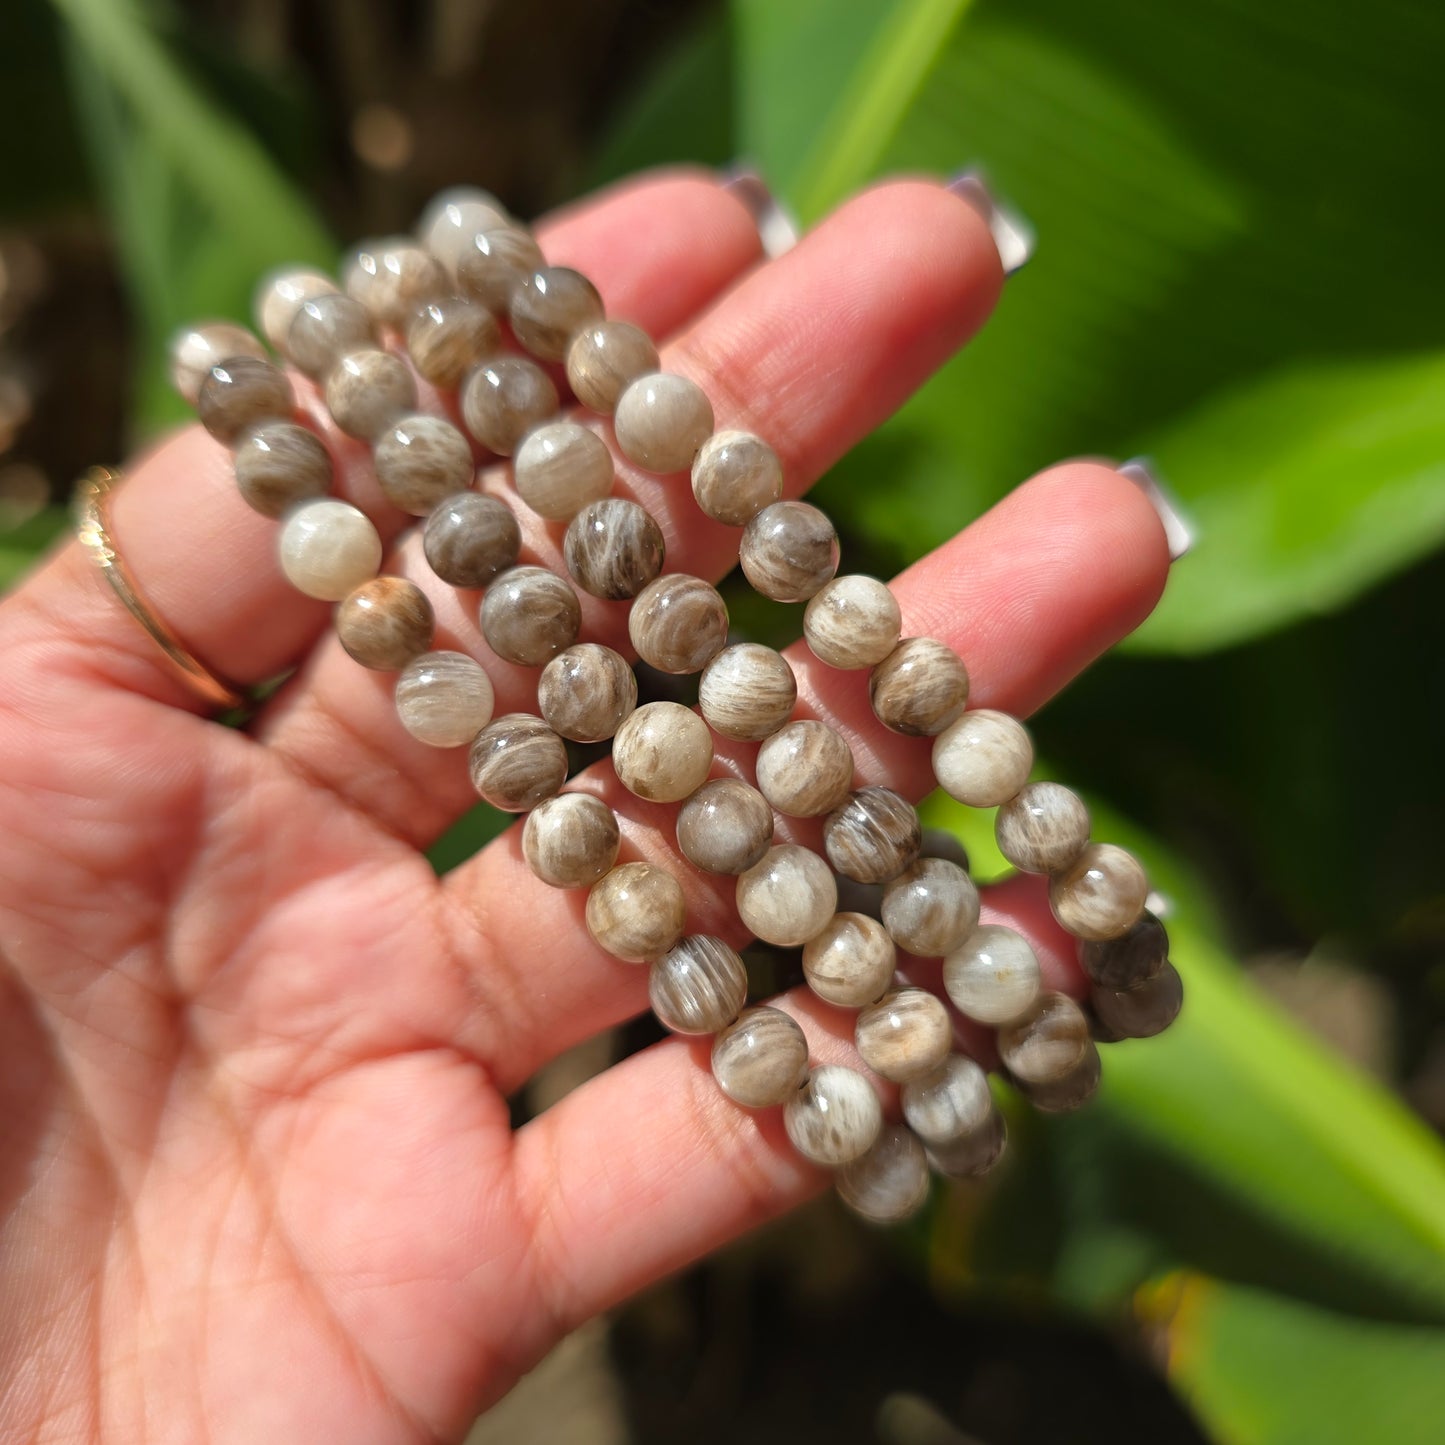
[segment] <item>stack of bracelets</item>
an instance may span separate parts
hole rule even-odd
[[[198,326],[176,339],[172,374],[210,433],[233,450],[237,486],[253,509],[280,520],[280,566],[302,593],[337,603],[335,626],[345,650],[364,667],[398,672],[394,702],[403,727],[423,745],[468,748],[472,782],[485,802],[526,817],[521,846],[530,871],[551,887],[586,889],[586,928],[609,955],[649,967],[650,1004],[663,1026],[681,1035],[712,1036],[711,1069],[722,1092],[748,1110],[782,1105],[787,1136],[806,1159],[831,1168],[842,1199],[869,1220],[899,1221],[923,1204],[931,1166],[953,1178],[985,1173],[1000,1156],[1006,1133],[984,1068],[955,1047],[955,1026],[941,998],[896,976],[896,951],[941,960],[945,993],[963,1017],[994,1031],[1000,1069],[1040,1110],[1072,1110],[1093,1095],[1101,1069],[1095,1042],[1154,1035],[1177,1015],[1182,989],[1139,862],[1118,846],[1090,841],[1090,813],[1070,789],[1029,779],[1034,748],[1023,724],[999,710],[967,710],[968,670],[952,649],[927,637],[901,637],[901,610],[888,586],[866,575],[838,575],[839,539],[823,511],[783,496],[782,465],[765,439],[739,430],[715,431],[711,402],[691,379],[661,371],[655,344],[633,324],[606,318],[599,292],[576,270],[548,266],[533,237],[484,192],[452,191],[434,201],[414,239],[367,244],[350,258],[341,286],[309,269],[273,274],[258,294],[257,323],[277,354],[319,385],[338,428],[371,447],[376,480],[389,501],[423,521],[425,559],[445,584],[481,591],[480,630],[498,658],[539,670],[536,712],[493,717],[493,686],[480,662],[458,651],[433,651],[433,607],[413,581],[379,574],[384,548],[375,524],[357,507],[329,496],[333,463],[319,436],[300,421],[291,382],[254,334],[227,322]],[[650,474],[689,473],[699,508],[740,533],[738,557],[748,582],[766,598],[806,605],[803,631],[813,655],[835,669],[868,669],[873,714],[894,733],[931,737],[936,782],[967,807],[995,808],[998,849],[1019,870],[1046,875],[1053,916],[1078,941],[1088,1003],[1042,989],[1038,957],[1017,931],[979,923],[979,894],[953,839],[928,848],[915,806],[889,788],[857,785],[850,743],[822,721],[792,718],[798,691],[788,660],[768,646],[728,642],[729,614],[719,591],[698,576],[664,572],[664,534],[645,508],[612,493],[615,467],[596,418],[609,416],[620,454]],[[748,978],[741,955],[720,938],[686,932],[684,889],[665,867],[617,860],[621,831],[614,811],[592,794],[569,790],[566,740],[611,743],[616,778],[639,799],[677,804],[676,843],[689,865],[735,879],[738,917],[756,939],[801,950],[806,983],[824,1001],[857,1010],[856,1049],[870,1070],[900,1086],[903,1123],[888,1124],[872,1082],[848,1066],[810,1066],[804,1032],[783,1010],[747,1004]],[[631,604],[628,631],[636,655],[665,674],[701,674],[698,710],[665,700],[641,705],[631,663],[611,647],[578,640],[582,612],[576,590]],[[506,501],[473,488],[486,453],[509,458],[514,498],[565,530],[566,577],[520,561],[521,528]],[[758,743],[753,786],[734,776],[713,778],[713,736]],[[822,819],[823,852],[774,840],[775,815]],[[462,426],[418,409],[414,372],[457,399]],[[840,910],[837,876],[882,891],[876,913]],[[541,362],[561,363],[578,408],[559,419],[559,388]]]

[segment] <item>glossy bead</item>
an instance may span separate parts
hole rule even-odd
[[[1158,974],[1128,989],[1110,989],[1095,985],[1091,991],[1090,1000],[1094,1012],[1116,1038],[1148,1038],[1160,1033],[1172,1023],[1180,1011],[1183,999],[1182,979],[1173,965],[1167,962]]]
[[[615,436],[622,454],[637,465],[655,473],[670,473],[688,469],[713,428],[713,409],[706,395],[698,385],[685,377],[663,371],[641,376],[627,387],[616,403],[614,423]]]
[[[838,1195],[850,1209],[868,1221],[879,1224],[897,1224],[915,1215],[927,1201],[930,1190],[930,1171],[923,1145],[907,1127],[899,1124],[885,1124],[873,1146],[863,1156],[839,1168],[835,1181]]]
[[[795,1148],[803,1157],[824,1167],[839,1167],[863,1156],[878,1138],[883,1125],[882,1106],[871,1083],[859,1072],[841,1065],[822,1065],[811,1070],[801,1088],[787,1101],[784,1111],[785,1129]]]
[[[603,950],[626,962],[648,962],[668,952],[682,937],[685,920],[685,901],[681,887],[669,872],[649,864],[633,862],[616,866],[589,890],[585,913],[588,931]]]
[[[713,1044],[710,1065],[720,1089],[737,1104],[757,1110],[783,1104],[798,1091],[808,1072],[808,1047],[803,1031],[793,1018],[777,1008],[762,1006],[745,1010],[737,1019],[719,1032]]]
[[[1072,1112],[1082,1107],[1094,1097],[1101,1080],[1101,1061],[1097,1047],[1091,1041],[1080,1063],[1071,1071],[1061,1078],[1048,1083],[1027,1086],[1025,1092],[1031,1104],[1040,1111],[1046,1113],[1059,1113]]]
[[[197,411],[201,423],[212,436],[227,446],[235,444],[245,432],[265,422],[289,419],[294,409],[294,394],[285,374],[271,362],[239,355],[212,366],[201,381],[197,397]]]
[[[899,875],[920,855],[922,832],[915,808],[895,792],[883,787],[868,787],[858,790],[828,816],[823,826],[825,850],[834,870],[859,883],[885,883]]]
[[[386,429],[394,426],[406,413],[414,411],[417,401],[415,382],[410,370],[400,358],[388,352],[369,348],[345,353],[327,375],[325,387],[326,404],[338,427],[348,435],[371,443]]]
[[[1052,877],[1049,884],[1049,904],[1060,925],[1079,939],[1099,941],[1115,938],[1127,933],[1141,917],[1148,892],[1147,876],[1139,862],[1125,850],[1109,843],[1092,843],[1064,870]]]
[[[646,510],[636,503],[620,497],[607,497],[587,504],[569,523],[562,548],[568,570],[579,587],[591,595],[611,601],[634,597],[660,573],[664,557],[664,540],[660,527]]]
[[[444,500],[430,513],[423,532],[423,549],[429,565],[440,579],[456,587],[479,588],[487,586],[495,577],[515,564],[520,548],[520,528],[511,510],[497,498],[465,490]]]
[[[649,979],[649,1002],[657,1019],[670,1031],[686,1035],[714,1034],[735,1020],[746,1003],[748,980],[745,966],[736,951],[720,939],[703,935],[688,935],[650,966]]]
[[[974,1060],[954,1051],[935,1069],[904,1084],[900,1096],[903,1115],[911,1129],[927,1144],[944,1144],[978,1132],[987,1126],[995,1113],[995,1105],[986,1073]]]
[[[700,671],[725,645],[729,619],[725,603],[716,589],[702,579],[682,573],[661,575],[643,589],[634,602],[628,618],[629,635],[634,649],[645,662],[665,673],[684,674]]]
[[[455,274],[478,234],[510,228],[510,219],[501,203],[490,193],[480,188],[460,186],[447,189],[434,198],[423,213],[417,229],[420,241],[449,273]]]
[[[564,792],[541,802],[527,814],[522,837],[523,855],[532,873],[542,882],[558,888],[590,887],[613,867],[620,844],[620,830],[615,813],[597,798],[584,793]]]
[[[511,225],[480,230],[457,252],[456,277],[460,289],[500,316],[507,316],[516,290],[536,271],[546,266],[545,259],[534,238],[525,230]]]
[[[795,677],[785,658],[774,649],[754,643],[741,643],[723,649],[705,668],[700,681],[699,698],[701,710],[710,727],[726,738],[759,741],[774,734],[790,717],[798,695]]]
[[[1165,927],[1154,914],[1146,911],[1128,931],[1112,939],[1081,942],[1078,951],[1081,965],[1093,983],[1109,989],[1129,989],[1158,975],[1169,959],[1169,940]]]
[[[1075,1001],[1060,993],[1044,992],[1026,1015],[998,1030],[998,1048],[1003,1065],[1025,1085],[1047,1084],[1063,1078],[1079,1065],[1092,1042],[1086,1017]]]
[[[836,910],[837,893],[835,880],[822,857],[799,845],[785,844],[771,847],[761,860],[738,877],[735,899],[744,926],[758,939],[786,948],[803,944],[822,930]]]
[[[1010,863],[1026,872],[1051,873],[1065,868],[1077,858],[1088,842],[1091,824],[1089,814],[1081,799],[1069,789],[1055,782],[1042,781],[1026,785],[1019,793],[1000,807],[995,821],[995,831],[999,849]]]
[[[909,736],[933,736],[943,731],[962,714],[967,700],[969,684],[965,666],[953,650],[931,638],[905,638],[870,674],[870,697],[875,714],[889,729]]]
[[[510,456],[527,432],[553,416],[559,406],[555,384],[535,362],[517,356],[499,356],[485,362],[469,374],[461,391],[461,410],[466,426],[476,440],[498,454]]]
[[[482,632],[492,650],[504,660],[528,666],[542,666],[575,641],[581,624],[580,604],[570,584],[543,566],[516,566],[496,577],[483,598],[480,619]]]
[[[277,518],[298,503],[327,495],[334,475],[330,456],[320,439],[306,427],[287,421],[266,421],[246,434],[236,445],[234,460],[237,489],[249,506],[262,515]]]
[[[707,872],[726,875],[739,875],[760,861],[768,851],[774,833],[774,814],[762,794],[739,779],[723,778],[705,783],[686,800],[678,813],[676,834],[680,850],[691,863]]]
[[[400,720],[411,737],[431,747],[448,748],[467,744],[490,722],[494,705],[494,689],[484,669],[474,659],[460,652],[443,650],[423,653],[407,664],[395,686],[394,703]]]
[[[1042,988],[1039,961],[1027,940],[1010,928],[992,924],[978,926],[960,946],[949,952],[944,961],[943,982],[950,999],[962,1014],[987,1025],[1009,1024],[1025,1015],[1034,1006]]]
[[[513,713],[496,718],[475,737],[469,755],[470,776],[477,793],[492,806],[507,812],[524,812],[557,793],[566,780],[567,756],[563,742],[542,720],[529,714]]]
[[[376,439],[372,461],[378,484],[389,501],[402,510],[416,516],[428,516],[446,499],[469,488],[475,470],[470,444],[458,428],[440,416],[424,413],[403,416]]]
[[[581,404],[606,415],[614,410],[623,391],[641,376],[657,371],[659,359],[655,345],[640,328],[623,321],[605,321],[582,328],[573,338],[566,357],[566,371],[570,387]]]
[[[827,1002],[844,1007],[859,1008],[876,1001],[890,988],[897,960],[893,941],[878,921],[861,913],[847,911],[835,913],[821,931],[804,943],[802,961],[805,978],[812,991]]]
[[[299,370],[313,379],[322,380],[341,356],[350,352],[375,346],[374,325],[369,315],[361,305],[348,296],[333,292],[308,297],[296,310],[286,340],[286,355]]]
[[[484,306],[467,297],[450,296],[433,300],[419,309],[406,331],[407,348],[413,364],[420,375],[441,389],[457,389],[472,368],[498,351],[501,346],[501,332],[495,317]]]
[[[247,329],[231,322],[214,321],[180,329],[170,340],[170,379],[177,393],[191,405],[196,405],[201,384],[213,367],[233,357],[249,357],[264,361],[269,359],[262,343]]]
[[[758,787],[775,809],[788,816],[803,817],[822,816],[844,803],[851,789],[855,762],[848,743],[836,730],[816,720],[803,719],[790,723],[769,737],[758,751],[755,768]]]
[[[745,527],[740,546],[740,564],[750,584],[762,595],[780,602],[798,602],[812,598],[835,574],[839,559],[839,543],[833,524],[821,510],[807,503],[789,500],[776,502],[759,512]]]
[[[612,649],[597,643],[580,643],[569,647],[546,664],[538,684],[538,701],[541,714],[558,735],[577,742],[597,742],[612,737],[637,704],[637,679],[628,661]]]
[[[783,486],[782,464],[773,448],[756,435],[739,430],[725,430],[710,436],[702,446],[693,464],[691,476],[693,492],[699,507],[707,516],[731,526],[745,526],[761,511],[781,498]]]
[[[863,1008],[856,1019],[855,1040],[860,1055],[872,1071],[899,1084],[937,1069],[948,1056],[952,1042],[952,1028],[946,1008],[936,996],[922,988],[906,987],[885,994],[879,1001]]]
[[[382,559],[382,544],[374,524],[358,508],[337,499],[325,498],[300,504],[288,514],[278,538],[278,554],[282,570],[292,585],[309,597],[339,602],[357,586],[376,575]]]
[[[513,465],[514,483],[519,496],[534,512],[551,521],[569,521],[585,506],[610,494],[614,480],[613,460],[606,445],[595,431],[568,420],[541,425],[529,433],[518,447]]]
[[[973,930],[979,919],[979,893],[968,873],[949,861],[920,857],[886,886],[882,904],[882,922],[897,946],[916,956],[939,957],[960,946]]]
[[[448,277],[439,262],[423,248],[406,238],[388,238],[364,243],[353,253],[343,272],[344,290],[380,324],[398,328],[406,325],[422,304],[448,288]]]
[[[383,671],[398,671],[431,646],[435,622],[431,603],[415,584],[400,577],[380,576],[359,585],[339,604],[334,622],[338,638],[346,652],[362,666]]]
[[[281,268],[267,274],[256,289],[253,304],[253,313],[260,331],[274,349],[284,356],[290,356],[287,349],[290,329],[297,312],[305,301],[321,295],[334,294],[339,290],[334,280],[322,272],[305,268]]]
[[[513,290],[509,313],[513,331],[520,345],[537,357],[550,361],[561,361],[566,356],[572,337],[584,328],[604,319],[604,307],[597,289],[585,276],[568,267],[543,267],[530,274]]]
[[[1015,796],[1027,782],[1034,756],[1031,738],[1022,723],[1005,713],[984,708],[966,712],[936,737],[932,751],[933,770],[939,785],[958,801],[972,807],[983,808],[999,806]]]
[[[980,1129],[947,1142],[927,1145],[926,1152],[930,1163],[937,1172],[946,1177],[955,1179],[972,1178],[985,1174],[995,1166],[1003,1153],[1007,1142],[1007,1131],[1003,1116],[995,1111]]]
[[[651,802],[676,802],[688,796],[705,782],[714,755],[711,736],[705,723],[693,710],[669,701],[656,701],[636,709],[619,725],[613,742],[612,759],[617,778],[635,795]]]
[[[876,579],[860,575],[846,575],[827,582],[808,602],[804,616],[804,635],[813,654],[826,664],[843,670],[875,666],[891,653],[899,641],[901,629],[901,609],[890,588]]]

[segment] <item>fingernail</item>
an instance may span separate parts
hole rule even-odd
[[[1154,507],[1164,527],[1171,561],[1178,560],[1190,550],[1195,540],[1195,529],[1171,488],[1159,477],[1150,458],[1138,457],[1119,466],[1118,471],[1139,486]]]
[[[722,188],[737,197],[752,214],[760,236],[764,252],[770,259],[780,256],[797,244],[799,233],[797,223],[775,195],[757,170],[743,163],[735,163],[722,172]]]
[[[979,213],[989,226],[1006,275],[1013,275],[1029,260],[1035,249],[1036,237],[1033,227],[1019,212],[997,199],[990,189],[982,172],[976,168],[969,168],[948,182],[945,188],[963,199]]]

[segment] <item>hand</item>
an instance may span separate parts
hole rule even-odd
[[[505,1099],[552,1056],[646,1007],[646,970],[613,961],[589,942],[577,893],[548,890],[521,863],[517,828],[441,880],[419,851],[474,801],[462,751],[428,751],[401,731],[387,678],[352,664],[329,631],[329,609],[291,592],[273,561],[275,525],[249,512],[234,491],[224,451],[193,427],[138,465],[114,501],[114,536],[159,614],[216,670],[242,683],[301,668],[244,733],[210,723],[72,542],[0,608],[0,950],[0,1432],[10,1439],[395,1441],[457,1437],[570,1327],[823,1187],[825,1177],[793,1155],[776,1116],[744,1113],[715,1090],[705,1045],[673,1038],[626,1059],[514,1133]],[[639,181],[553,218],[541,228],[548,255],[595,278],[611,312],[671,338],[663,364],[698,378],[724,424],[757,430],[780,451],[793,495],[885,418],[985,320],[1004,279],[987,227],[965,201],[932,183],[894,182],[854,199],[780,260],[762,262],[751,217],[710,179],[674,174]],[[1161,524],[1140,490],[1105,465],[1073,462],[1038,477],[896,582],[906,630],[947,640],[969,663],[975,703],[1027,714],[1150,611],[1169,565]],[[887,736],[869,714],[862,675],[831,673],[794,648],[801,704],[846,730],[865,778],[919,796],[929,784],[927,741]],[[669,809],[640,806],[601,766],[574,784],[602,792],[624,817],[625,850],[667,861],[689,889],[689,928],[737,938],[731,880],[703,877],[676,857]],[[684,485],[623,473],[667,534],[668,568],[719,577],[735,557],[737,534],[702,519]],[[1051,986],[1080,991],[1069,946],[1050,921],[1035,878],[997,888],[986,907],[1035,939]],[[798,993],[782,1002],[805,1025],[816,1059],[851,1059],[851,1017]],[[345,492],[396,532],[404,520],[380,503],[361,451],[330,431]],[[440,645],[484,654],[473,614],[436,585]],[[536,672],[490,663],[501,712],[533,707]],[[592,604],[583,635],[626,644],[618,608]],[[555,531],[537,530],[528,542],[555,561]]]

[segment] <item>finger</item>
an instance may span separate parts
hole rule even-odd
[[[112,500],[113,538],[157,614],[179,632],[189,650],[220,675],[243,686],[274,676],[302,655],[329,623],[331,607],[298,594],[282,576],[275,558],[276,524],[250,510],[236,491],[228,452],[199,428],[190,426],[141,460]],[[548,253],[594,277],[612,313],[633,319],[654,333],[671,334],[758,258],[760,245],[755,223],[741,202],[703,174],[671,172],[629,183],[538,227]],[[164,664],[154,645],[122,607],[74,543],[27,583],[21,594],[54,631],[55,664],[177,706],[199,706]],[[361,502],[387,533],[412,520],[388,508],[378,512],[366,450],[339,434],[316,402],[314,387],[297,384],[298,400],[315,408],[315,421],[337,464],[339,494]],[[659,272],[670,277],[667,287],[656,284]]]
[[[788,491],[795,495],[891,413],[982,324],[998,296],[1003,272],[987,225],[970,205],[937,185],[909,180],[881,186],[848,203],[783,257],[755,271],[664,351],[663,365],[697,379],[712,399],[719,428],[739,427],[767,438],[781,455]],[[260,725],[259,736],[399,834],[425,844],[475,801],[462,753],[430,750],[406,735],[390,703],[391,679],[360,670],[333,639]],[[657,519],[666,540],[668,569],[718,579],[736,563],[739,532],[704,517],[684,479],[651,476],[621,464],[621,493],[633,497]],[[437,644],[482,658],[497,691],[496,713],[536,710],[537,670],[504,664],[488,650],[477,627],[475,594],[458,594],[431,578],[413,543],[400,564],[431,597],[441,625]],[[584,597],[582,636],[631,654],[626,631],[627,606]],[[526,534],[526,559],[566,572],[559,550],[562,527],[533,520]]]

